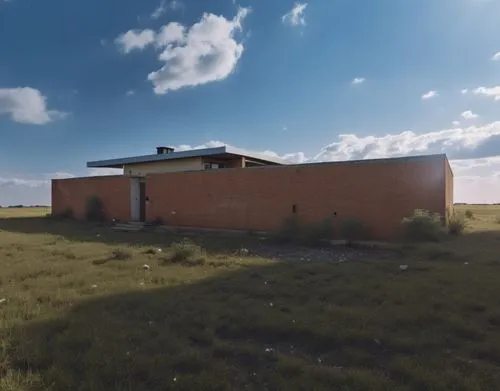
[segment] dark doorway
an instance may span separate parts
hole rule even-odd
[[[139,195],[140,213],[139,218],[141,222],[145,222],[146,218],[146,183],[141,181],[140,183],[139,181]]]

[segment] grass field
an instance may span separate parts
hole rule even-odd
[[[199,235],[191,239],[199,246],[188,245],[189,256],[179,257],[179,247],[171,243],[183,239],[172,234],[115,232],[108,228],[36,217],[35,210],[0,210],[0,320],[0,390],[21,391],[43,390],[142,391],[179,390],[385,390],[466,390],[479,391],[500,389],[500,225],[496,221],[500,208],[488,206],[461,206],[460,210],[471,209],[474,216],[465,235],[437,243],[405,247],[397,252],[345,249],[310,249],[274,246],[257,237]]]

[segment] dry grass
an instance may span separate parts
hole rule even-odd
[[[0,208],[0,218],[9,218],[30,217],[39,217],[47,215],[51,212],[51,207],[30,207],[28,208]]]
[[[397,254],[339,263],[327,258],[322,262],[287,262],[235,254],[240,247],[250,248],[258,238],[200,236],[192,240],[204,250],[205,263],[165,262],[181,238],[152,233],[118,233],[107,228],[39,218],[0,219],[0,390],[20,391],[113,390],[396,390],[497,390],[500,383],[500,305],[499,262],[500,226],[494,220],[500,209],[466,206],[475,213],[465,234],[442,243],[411,247]],[[400,271],[399,264],[409,264],[407,271]],[[118,250],[127,256],[114,256]]]

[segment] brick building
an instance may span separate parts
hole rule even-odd
[[[101,197],[107,217],[128,221],[132,220],[151,221],[159,217],[168,225],[177,226],[271,231],[280,227],[286,218],[297,216],[303,223],[312,223],[331,218],[333,229],[346,219],[359,220],[371,227],[374,237],[381,239],[391,238],[398,234],[402,218],[411,214],[416,209],[427,209],[447,217],[453,206],[453,174],[445,154],[398,158],[291,165],[265,156],[252,154],[229,147],[223,147],[177,152],[169,148],[158,147],[157,154],[87,163],[87,167],[103,167],[124,168],[123,175],[52,180],[52,207],[55,214],[71,208],[76,218],[83,218],[86,199],[93,195]]]

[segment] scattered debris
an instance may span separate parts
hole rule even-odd
[[[469,265],[469,262],[464,262],[464,265]]]
[[[139,285],[141,286],[145,286],[145,283],[144,282],[140,282]]]
[[[317,359],[318,364],[322,364],[323,360],[320,358]]]
[[[269,305],[270,307],[274,307],[274,303],[270,302]]]
[[[242,248],[240,249],[239,250],[239,255],[246,256],[249,254],[249,250],[246,248]]]
[[[160,249],[159,247],[157,250],[158,253],[161,253],[162,251],[161,247]]]
[[[173,382],[176,382],[177,381],[177,377],[174,377],[173,380]]]
[[[376,339],[373,339],[373,340],[377,345],[381,345],[381,344],[380,340]]]
[[[97,289],[98,286],[94,284],[94,285],[91,286],[91,289]]]
[[[401,265],[399,266],[400,270],[404,271],[408,269],[408,265]]]
[[[145,264],[143,266],[143,270],[147,271],[148,270],[152,269],[151,268],[149,265]]]
[[[0,304],[3,304],[7,302],[7,299],[3,298],[1,299],[0,300]]]
[[[267,353],[271,353],[275,350],[272,348],[265,348],[265,352]]]

